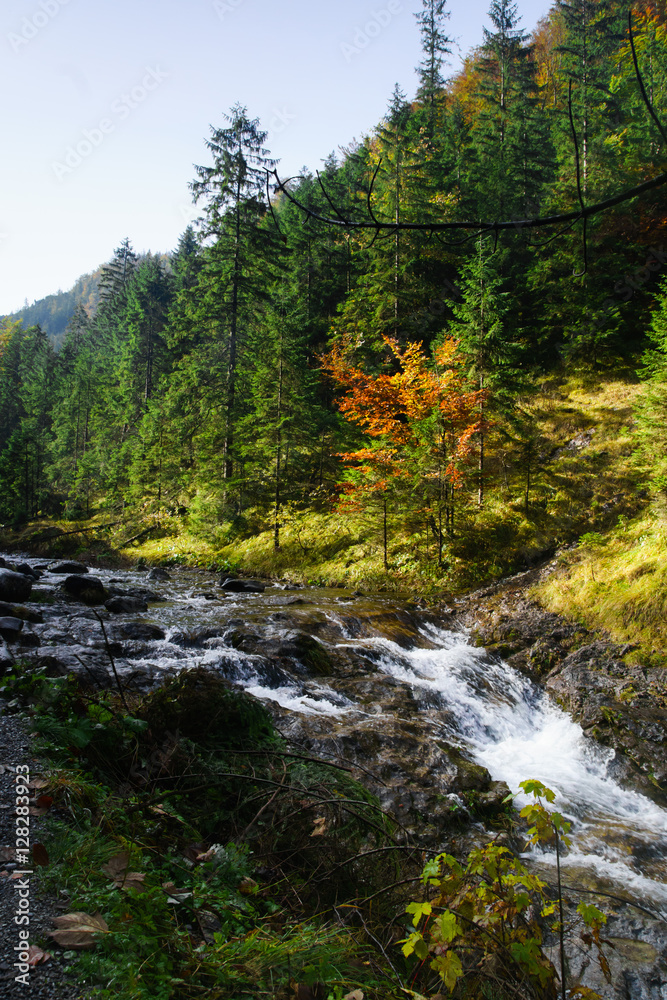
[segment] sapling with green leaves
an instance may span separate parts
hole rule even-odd
[[[427,961],[452,994],[460,981],[495,984],[501,991],[510,985],[514,995],[544,999],[557,996],[557,972],[543,948],[543,926],[558,911],[558,920],[549,928],[560,935],[560,995],[566,997],[563,906],[559,875],[557,900],[551,898],[548,885],[505,846],[493,841],[471,851],[463,864],[446,852],[427,862],[422,874],[422,883],[434,893],[431,899],[409,903],[406,908],[415,929],[401,942],[404,956],[409,960],[413,955],[420,963],[412,981]],[[528,843],[547,845],[551,843],[569,845],[569,824],[560,813],[548,811],[545,804],[555,801],[555,793],[537,780],[530,779],[520,783],[521,790],[535,798],[522,808],[520,815],[528,824]],[[584,942],[596,945],[604,976],[609,976],[609,967],[601,949],[599,933],[607,918],[595,905],[581,903],[576,910],[591,933],[582,934]],[[570,995],[589,1000],[601,1000],[594,992],[578,985],[570,988]]]

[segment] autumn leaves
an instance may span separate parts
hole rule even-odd
[[[448,338],[436,347],[430,360],[421,343],[410,342],[404,349],[391,337],[383,336],[385,350],[381,365],[375,358],[374,369],[355,360],[360,348],[347,334],[321,359],[323,368],[344,394],[338,400],[339,410],[348,421],[364,431],[370,440],[362,447],[339,455],[348,465],[348,475],[340,487],[338,509],[359,512],[369,507],[381,508],[384,517],[385,570],[387,566],[387,516],[390,511],[404,515],[410,513],[438,525],[440,560],[442,556],[443,515],[446,532],[453,531],[453,493],[462,483],[475,435],[482,431],[482,410],[488,393],[484,390],[468,388],[461,372],[456,339]]]

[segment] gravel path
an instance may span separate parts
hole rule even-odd
[[[39,763],[32,753],[25,727],[18,716],[5,714],[0,710],[0,813],[0,1000],[20,998],[46,1000],[84,1000],[89,995],[71,982],[66,973],[67,962],[62,956],[62,950],[48,945],[47,932],[53,928],[53,917],[66,912],[69,908],[66,901],[52,898],[40,892],[39,868],[27,879],[13,878],[17,869],[32,868],[16,862],[14,852],[16,845],[16,769],[28,766],[33,777],[40,773]],[[29,944],[41,943],[53,956],[49,961],[30,968],[25,982],[14,979],[24,971],[13,966],[18,960],[19,933],[26,925],[17,925],[15,918],[21,892],[29,892]],[[39,842],[39,820],[30,816],[31,843]],[[20,882],[29,882],[29,888],[19,889]]]

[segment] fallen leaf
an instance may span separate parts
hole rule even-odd
[[[49,810],[53,803],[53,798],[48,795],[42,795],[34,800],[34,804],[29,807],[29,811],[30,815],[39,816],[45,815]]]
[[[129,866],[130,856],[128,851],[122,851],[111,858],[108,862],[101,866],[101,871],[114,879],[127,870]]]
[[[49,953],[44,951],[35,945],[31,945],[28,950],[28,959],[27,964],[34,967],[36,965],[48,962],[53,956]]]
[[[322,816],[315,818],[313,830],[310,835],[311,838],[316,837],[323,836],[326,832],[326,817]]]
[[[42,776],[38,776],[29,782],[28,785],[29,789],[37,790],[48,787],[52,784],[49,780]]]
[[[364,995],[363,990],[357,989],[345,995],[344,1000],[364,1000]]]
[[[84,912],[74,912],[53,919],[57,929],[49,934],[60,946],[70,949],[84,949],[93,948],[97,944],[96,935],[102,933],[109,933],[109,928],[99,912],[92,916]]]
[[[122,851],[108,861],[101,869],[113,882],[117,889],[137,889],[142,892],[144,888],[142,883],[146,877],[143,872],[131,872],[127,870],[130,863],[130,856],[128,851]]]
[[[101,871],[111,878],[117,888],[125,889],[134,888],[141,891],[145,888],[142,884],[145,878],[145,874],[128,870],[129,863],[130,859],[129,852],[124,851],[111,858],[109,862],[101,866]]]
[[[15,848],[10,845],[0,846],[0,863],[4,863],[15,860]]]
[[[43,844],[39,843],[35,843],[32,847],[32,852],[33,864],[36,866],[47,866],[49,863],[49,856],[47,850]]]
[[[200,860],[202,853],[207,850],[205,842],[195,842],[187,845],[183,852],[183,856],[186,861],[193,862]]]

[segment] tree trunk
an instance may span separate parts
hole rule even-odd
[[[281,448],[282,444],[281,437],[281,418],[282,414],[281,410],[282,398],[283,372],[282,349],[282,337],[281,340],[281,353],[279,365],[279,371],[277,405],[277,425],[276,444],[275,467],[275,496],[274,519],[274,551],[280,549],[280,525],[279,521],[280,503],[280,468]]]

